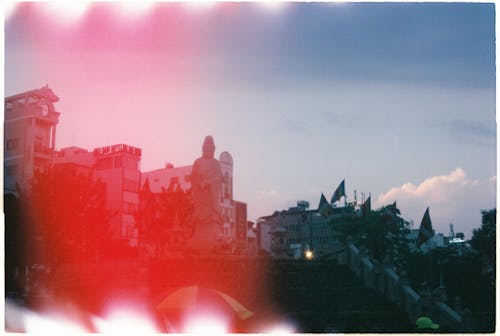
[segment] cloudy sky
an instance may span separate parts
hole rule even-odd
[[[280,4],[220,3],[209,5],[158,3],[133,7],[120,3],[100,3],[64,8],[45,3],[27,3],[8,8],[5,26],[5,96],[48,84],[60,98],[57,108],[61,113],[56,144],[58,148],[74,145],[90,149],[108,144],[125,143],[143,148],[142,171],[163,167],[167,161],[179,166],[191,164],[200,154],[202,141],[207,133],[214,136],[218,153],[227,149],[234,157],[235,198],[248,203],[249,220],[295,205],[297,200],[308,200],[314,209],[323,191],[328,199],[344,177],[348,196],[353,201],[353,192],[371,194],[374,207],[397,201],[403,216],[418,225],[428,205],[435,230],[447,234],[451,223],[470,238],[471,230],[480,225],[480,210],[496,206],[495,31],[494,4],[468,3],[299,3]]]

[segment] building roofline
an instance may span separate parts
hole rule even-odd
[[[42,96],[52,101],[52,102],[56,102],[59,101],[59,98],[47,85],[43,87],[38,89],[35,89],[19,93],[5,98],[5,101],[15,100],[29,95],[34,95],[34,94]]]
[[[192,165],[184,165],[186,166],[182,166],[170,168],[160,168],[148,171],[145,171],[141,173],[143,174],[148,174],[153,173],[166,171],[171,170],[186,169],[191,168],[192,170]]]

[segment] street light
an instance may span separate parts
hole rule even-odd
[[[312,260],[314,258],[314,254],[312,250],[308,248],[304,251],[304,255],[307,260]]]

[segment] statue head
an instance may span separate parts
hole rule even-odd
[[[215,149],[215,145],[212,136],[206,136],[202,147],[203,158],[212,158],[214,157]]]

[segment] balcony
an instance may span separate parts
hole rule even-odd
[[[51,148],[47,146],[45,146],[39,143],[35,143],[34,148],[34,152],[35,156],[38,156],[49,157],[51,153]]]

